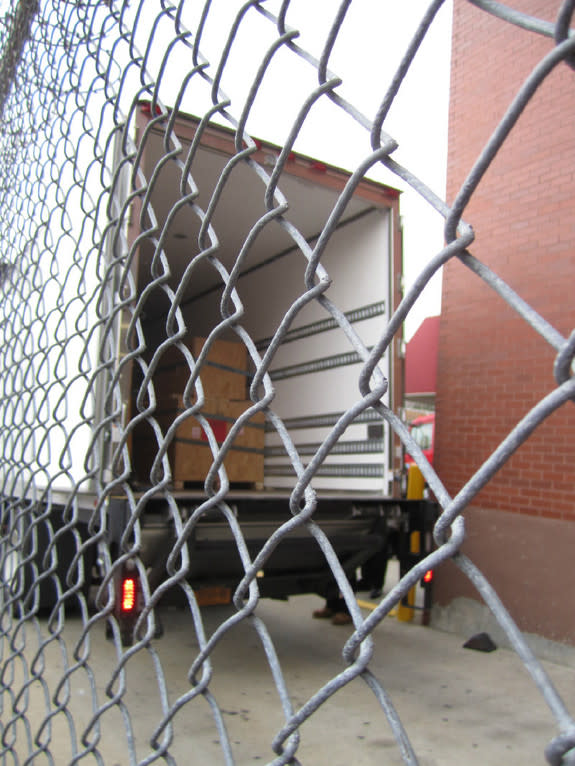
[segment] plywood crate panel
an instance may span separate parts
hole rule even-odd
[[[229,482],[263,483],[264,459],[264,413],[256,413],[239,431],[226,455],[224,462]],[[199,421],[194,417],[188,417],[178,428],[172,450],[173,459],[172,466],[174,482],[191,482],[204,481],[214,459],[212,452],[208,443],[208,437]],[[252,406],[251,401],[207,400],[202,408],[202,413],[207,420],[217,442],[222,444],[230,432],[237,418]]]
[[[208,441],[208,436],[201,423],[195,416],[189,415],[179,425],[168,449],[168,454],[173,481],[179,484],[204,482],[214,460],[213,454]],[[230,482],[258,484],[263,482],[264,460],[264,413],[257,413],[240,429],[225,457],[224,464]],[[205,402],[201,409],[201,415],[206,419],[217,442],[221,445],[229,434],[237,418],[252,406],[252,401],[241,400],[211,399]],[[170,400],[172,405],[155,415],[164,434],[178,416],[184,412],[181,396],[173,395]],[[139,447],[140,459],[138,466],[138,475],[141,480],[147,480],[157,449],[156,443],[150,439]]]
[[[212,399],[244,400],[247,392],[247,351],[243,343],[221,340],[217,340],[211,346],[207,357],[200,370],[199,377],[201,381],[205,397]],[[182,394],[191,374],[189,366],[182,352],[178,348],[174,347],[167,350],[163,355],[159,366],[153,378],[157,399],[160,406],[164,398],[173,394]],[[205,338],[194,337],[186,345],[196,361],[205,343]]]

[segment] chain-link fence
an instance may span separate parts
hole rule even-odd
[[[368,3],[327,4],[319,15],[286,0],[231,3],[151,0],[15,0],[2,4],[0,227],[2,568],[2,763],[117,762],[106,750],[106,732],[123,741],[126,763],[191,762],[178,746],[180,726],[213,728],[218,762],[235,763],[235,748],[213,680],[218,648],[241,626],[248,626],[266,658],[281,721],[268,737],[268,762],[297,764],[300,732],[345,685],[361,678],[406,764],[418,761],[384,681],[370,670],[374,629],[405,599],[426,572],[453,558],[487,602],[553,713],[559,733],[546,749],[548,762],[557,765],[575,744],[575,725],[559,695],[480,570],[460,552],[467,503],[548,414],[573,398],[572,345],[467,250],[475,238],[462,213],[490,162],[537,86],[558,63],[571,61],[575,42],[568,30],[574,3],[562,3],[556,23],[528,17],[495,2],[473,2],[485,12],[558,42],[521,90],[451,207],[393,157],[401,138],[386,134],[388,114],[443,2],[431,2],[389,81],[370,71],[363,74],[380,107],[369,117],[329,63],[355,12],[366,29],[370,22]],[[498,293],[557,350],[557,389],[533,409],[453,499],[401,421],[401,326],[427,283],[446,261],[465,255],[465,264]],[[261,616],[261,598],[311,592],[344,600],[338,608],[353,626],[342,653],[345,665],[307,699],[293,699],[270,630]],[[394,181],[417,192],[444,219],[447,244],[428,262],[402,300],[397,294],[402,245]],[[298,153],[298,143],[310,126],[327,136],[341,120],[357,138],[358,159],[351,175]],[[356,570],[392,551],[402,560],[401,580],[366,617],[355,602]],[[430,504],[404,502],[397,476],[399,442],[413,455],[442,510],[430,543]],[[162,632],[171,630],[163,605],[174,601],[191,617],[182,639],[191,648],[176,689],[168,681],[171,658],[162,653]],[[262,115],[273,120],[277,145],[254,138]],[[130,680],[139,672],[149,673],[149,697],[134,698]],[[232,602],[220,624],[210,622],[204,603]],[[153,732],[138,725],[143,705],[155,711]],[[384,167],[386,184],[369,180],[370,173]]]

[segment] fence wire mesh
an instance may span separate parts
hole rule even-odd
[[[460,550],[465,535],[464,512],[474,497],[547,416],[575,396],[571,367],[575,339],[566,339],[472,254],[473,231],[462,215],[482,176],[539,84],[557,64],[574,60],[575,40],[569,31],[573,2],[560,5],[556,22],[533,18],[493,1],[473,4],[517,28],[517,33],[553,36],[557,44],[527,80],[450,206],[393,157],[402,137],[386,134],[388,113],[443,1],[431,2],[389,83],[365,73],[380,104],[375,117],[366,116],[329,62],[355,4],[325,5],[321,46],[310,45],[305,12],[292,27],[292,2],[259,0],[237,3],[104,0],[24,0],[2,4],[0,84],[1,348],[2,602],[1,763],[188,763],[192,747],[198,762],[238,763],[224,700],[216,692],[220,645],[247,625],[266,660],[278,715],[277,729],[266,733],[268,763],[298,764],[302,733],[336,693],[355,679],[363,680],[405,763],[419,762],[385,681],[372,672],[373,632],[429,570],[455,560],[494,614],[553,714],[558,736],[543,745],[549,764],[567,763],[575,741],[575,724],[560,696],[483,574]],[[531,410],[454,499],[450,496],[404,424],[389,389],[395,343],[417,298],[440,267],[454,257],[491,287],[556,350],[557,389]],[[381,492],[394,485],[388,446],[393,433],[413,455],[442,510],[434,528],[435,547],[416,561],[367,617],[356,604],[350,566],[364,558],[343,558],[319,497],[332,489]],[[352,631],[341,652],[345,665],[305,700],[294,698],[261,604],[267,570],[294,538],[299,556],[328,567],[352,617]],[[380,167],[415,191],[445,219],[446,242],[399,303],[393,306],[392,278],[368,258],[374,242],[386,242],[390,264],[399,245],[392,235],[398,199],[393,188],[366,180],[371,170]],[[358,130],[358,164],[349,176],[296,153],[299,138],[316,119],[326,133],[341,116]],[[173,686],[173,658],[162,652],[161,601],[176,597],[191,619],[180,638],[189,652]],[[202,605],[201,586],[219,594],[233,581],[233,609],[215,626]],[[281,148],[252,137],[254,115],[275,113],[284,126]],[[130,684],[141,673],[150,681],[146,699],[135,697]],[[352,244],[356,250],[356,274],[337,260]],[[214,750],[202,756],[200,730],[211,730]],[[141,730],[142,706],[153,711],[153,730]],[[352,394],[337,407],[337,397],[352,376]],[[268,505],[249,505],[258,494]]]

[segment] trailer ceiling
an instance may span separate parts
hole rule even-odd
[[[248,162],[241,161],[230,167],[223,183],[225,169],[231,158],[224,153],[200,146],[192,164],[186,184],[182,189],[183,171],[190,147],[189,142],[181,140],[182,149],[177,156],[168,159],[163,134],[149,132],[146,145],[144,173],[151,188],[150,198],[152,214],[144,217],[145,229],[152,228],[155,216],[157,229],[146,238],[140,250],[139,275],[138,281],[140,293],[151,280],[152,264],[162,230],[166,229],[162,248],[169,268],[169,285],[173,291],[178,287],[185,271],[201,252],[209,249],[229,271],[233,266],[251,230],[267,211],[265,204],[266,183]],[[322,184],[321,171],[317,183],[284,172],[278,186],[289,207],[284,216],[311,243],[323,229],[340,193]],[[271,221],[259,232],[249,247],[241,268],[242,272],[294,248],[295,240],[279,222]],[[196,261],[187,284],[184,300],[188,300],[211,289],[219,289],[223,279],[205,257]],[[374,208],[373,203],[359,197],[352,197],[341,218],[340,224]],[[150,317],[165,312],[166,296],[162,291],[154,291],[146,302],[146,314]],[[199,241],[202,222],[209,210],[212,203],[211,227],[200,246]],[[283,201],[276,195],[274,205],[279,205]],[[271,174],[272,166],[265,169]]]

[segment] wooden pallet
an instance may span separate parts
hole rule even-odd
[[[204,481],[183,481],[173,481],[171,485],[175,491],[204,491]],[[230,491],[263,491],[264,487],[263,482],[230,482]],[[216,487],[220,484],[216,481],[215,483]]]

